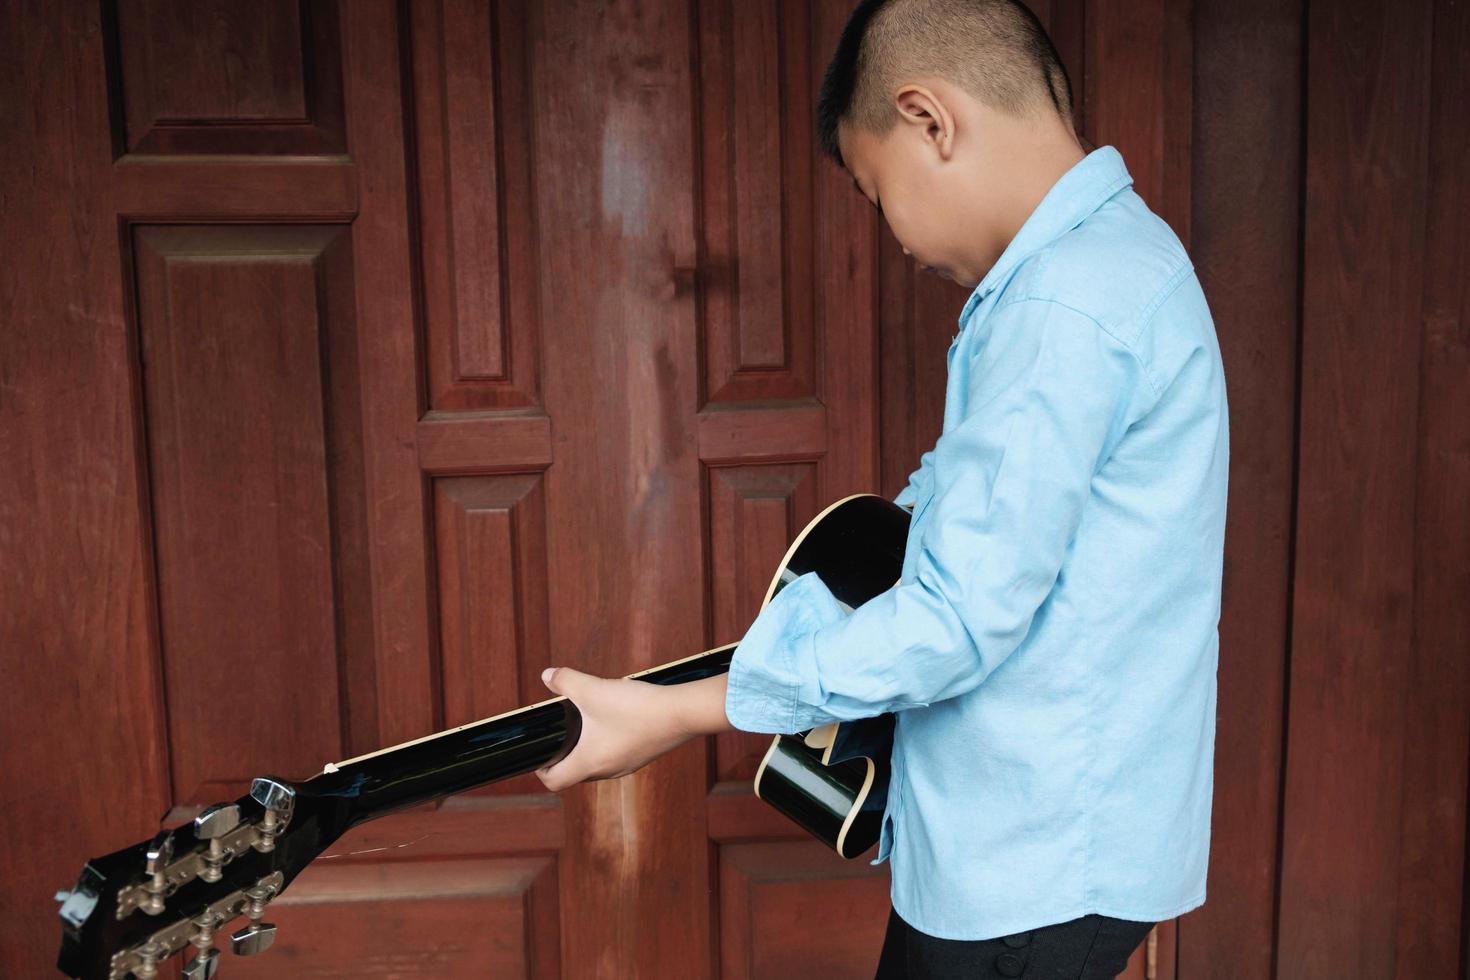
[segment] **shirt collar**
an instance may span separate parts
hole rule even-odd
[[[1051,188],[1027,219],[999,258],[972,293],[959,317],[961,330],[976,306],[1005,280],[1020,262],[1079,224],[1115,194],[1133,183],[1119,152],[1109,145],[1095,149],[1066,172]]]

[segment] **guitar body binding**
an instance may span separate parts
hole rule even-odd
[[[857,857],[878,842],[886,806],[895,718],[890,713],[860,720],[828,724],[801,734],[775,735],[758,768],[753,785],[756,795],[790,818],[846,859]],[[910,519],[909,511],[876,495],[860,494],[838,500],[816,516],[791,544],[767,591],[763,609],[784,587],[807,572],[815,572],[840,603],[852,610],[894,585],[900,577]]]

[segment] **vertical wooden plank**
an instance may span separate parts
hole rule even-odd
[[[442,719],[432,663],[433,629],[430,615],[427,528],[428,502],[415,448],[418,420],[424,404],[412,292],[403,95],[400,85],[402,58],[397,8],[389,0],[344,4],[342,24],[350,149],[362,175],[358,215],[352,226],[358,326],[357,364],[362,408],[363,497],[366,503],[367,551],[374,617],[375,738],[372,744],[351,746],[349,751],[367,751],[434,731]],[[353,733],[366,728],[354,723]]]
[[[1470,189],[1465,162],[1470,153],[1463,113],[1470,102],[1470,72],[1463,54],[1470,46],[1470,6],[1454,0],[1436,0],[1433,29],[1427,229],[1420,373],[1418,463],[1415,523],[1414,641],[1407,682],[1406,724],[1403,778],[1406,789],[1398,885],[1403,913],[1399,916],[1397,977],[1464,976],[1462,932],[1466,927],[1464,896],[1466,859],[1466,749],[1470,742],[1470,489],[1470,303],[1465,274],[1470,259]]]
[[[1231,408],[1231,474],[1222,606],[1214,806],[1207,904],[1180,922],[1179,976],[1228,980],[1271,977],[1288,612],[1297,372],[1299,243],[1301,5],[1278,0],[1196,0],[1194,26],[1195,51],[1192,194],[1193,259],[1210,304],[1224,360]]]
[[[0,4],[0,35],[13,41],[0,65],[0,128],[9,136],[0,159],[0,239],[8,244],[0,270],[0,606],[0,643],[6,676],[0,686],[0,777],[5,787],[0,822],[6,843],[0,865],[0,976],[51,977],[60,933],[53,892],[74,885],[85,858],[148,835],[168,800],[161,684],[156,665],[149,537],[139,473],[141,455],[132,348],[125,324],[119,236],[111,210],[111,134],[98,5],[37,2]]]
[[[1281,977],[1351,977],[1371,980],[1396,976],[1396,932],[1401,906],[1399,863],[1405,806],[1417,806],[1420,788],[1407,782],[1404,770],[1414,584],[1414,505],[1423,263],[1430,0],[1387,5],[1360,1],[1310,5],[1308,21],[1307,122],[1299,484],[1277,966]]]
[[[1187,0],[1087,0],[1085,74],[1087,134],[1096,145],[1113,144],[1123,155],[1134,180],[1134,188],[1155,213],[1166,219],[1186,246],[1190,240],[1190,143],[1192,70],[1191,3]]]
[[[169,706],[169,739],[174,803],[206,805],[239,792],[233,783],[259,771],[312,772],[325,759],[341,757],[342,706],[338,697],[342,637],[335,608],[336,540],[329,500],[334,479],[324,333],[352,330],[349,297],[322,289],[327,253],[344,234],[339,226],[235,226],[138,228],[134,234],[137,310],[155,548],[160,644]],[[290,678],[292,683],[224,684],[246,665],[257,679]],[[246,723],[220,731],[220,718],[271,719],[256,732]]]
[[[704,369],[702,404],[812,398],[820,386],[814,375],[817,303],[812,280],[818,261],[814,249],[817,212],[813,191],[819,163],[813,159],[812,113],[816,82],[812,73],[811,2],[701,0],[692,4],[698,24],[697,119],[699,135],[699,313]]]
[[[1074,123],[1080,135],[1086,130],[1085,95],[1086,7],[1087,0],[1034,0],[1027,4],[1042,23],[1051,39],[1068,76],[1072,91]]]
[[[683,0],[614,4],[592,0],[507,4],[507,16],[528,17],[535,82],[527,116],[532,120],[543,322],[556,326],[545,333],[544,405],[552,419],[554,458],[545,475],[553,662],[610,677],[700,650],[704,634],[699,463],[697,453],[698,364],[692,283],[695,258],[690,6]],[[709,853],[704,818],[708,746],[701,739],[625,779],[588,782],[565,792],[567,839],[562,866],[563,966],[567,976],[594,978],[702,976],[712,971]]]
[[[428,378],[428,405],[437,411],[523,407],[538,403],[538,344],[535,302],[534,228],[530,216],[529,127],[504,123],[508,106],[513,119],[527,97],[524,24],[482,0],[437,0],[407,5],[405,24],[412,61],[412,121],[422,319]]]
[[[828,161],[820,161],[815,178],[815,202],[817,257],[815,281],[819,368],[820,399],[828,408],[828,439],[819,495],[829,502],[852,493],[873,491],[879,479],[878,388],[877,345],[878,250],[874,210],[854,189],[849,174]],[[816,0],[812,8],[814,51],[833,51],[851,8],[844,0]],[[812,58],[810,93],[819,92],[819,78],[825,70],[825,53]],[[796,114],[809,122],[811,112]]]

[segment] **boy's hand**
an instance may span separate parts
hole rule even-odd
[[[622,678],[603,678],[563,666],[544,670],[542,680],[552,692],[567,696],[582,713],[582,730],[577,744],[569,755],[554,765],[535,770],[545,787],[556,793],[585,780],[606,779],[629,774],[695,736],[684,724],[673,689],[645,681]]]

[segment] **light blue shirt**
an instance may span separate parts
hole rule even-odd
[[[913,510],[900,582],[848,614],[814,572],[801,575],[772,598],[733,654],[726,712],[739,730],[782,734],[893,711],[897,720],[889,795],[875,864],[890,859],[892,905],[907,923],[934,937],[971,940],[1007,935],[1093,913],[1139,921],[1164,921],[1204,903],[1209,844],[1228,437],[1224,376],[1212,319],[1194,269],[1176,235],[1141,200],[1117,150],[1105,146],[1090,153],[1055,184],[966,303],[950,350],[942,435],[895,500]]]

